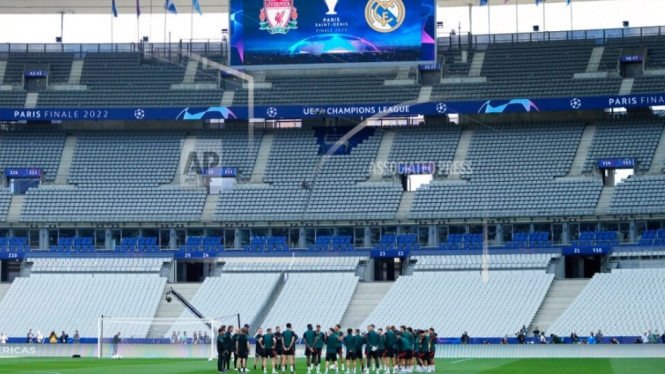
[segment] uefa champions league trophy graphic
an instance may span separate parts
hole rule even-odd
[[[324,0],[328,8],[328,12],[325,13],[328,15],[335,15],[338,13],[335,11],[335,7],[339,0]]]

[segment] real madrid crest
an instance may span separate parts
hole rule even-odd
[[[394,31],[400,27],[404,20],[406,12],[405,7],[402,0],[369,0],[366,6],[365,13],[366,20],[369,26],[376,31],[384,33],[388,33]]]
[[[286,34],[291,29],[297,29],[297,20],[298,16],[297,9],[294,5],[294,0],[264,0],[264,8],[261,9],[259,16],[261,30],[266,30],[271,34]]]

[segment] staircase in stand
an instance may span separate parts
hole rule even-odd
[[[4,297],[4,296],[8,291],[11,286],[11,283],[0,283],[0,303]]]
[[[609,209],[612,197],[616,187],[604,186],[598,201],[594,214],[597,215],[604,215],[608,214]]]
[[[259,148],[254,166],[252,170],[252,174],[250,178],[250,183],[254,184],[258,184],[263,183],[263,179],[266,169],[274,138],[274,133],[264,133]]]
[[[593,48],[593,50],[589,60],[588,63],[586,70],[587,73],[594,73],[598,71],[598,68],[604,52],[604,47],[602,46],[598,46]]]
[[[528,329],[530,334],[537,326],[540,331],[547,331],[552,325],[572,303],[588,283],[590,279],[564,279],[558,280],[554,279],[540,307]]]
[[[392,131],[385,131],[382,137],[381,141],[375,160],[375,165],[384,165],[387,163],[394,140],[396,134]],[[379,173],[371,173],[369,180],[371,182],[377,182],[382,181],[383,175]]]
[[[201,217],[201,222],[210,222],[214,220],[214,216],[218,200],[219,200],[219,195],[211,194],[213,195],[207,195]]]
[[[68,135],[66,139],[60,159],[60,161],[57,173],[55,180],[55,185],[68,185],[68,177],[72,162],[75,148],[77,141],[77,135]]]
[[[343,329],[350,328],[359,328],[363,329],[367,326],[360,326],[381,301],[392,286],[394,282],[359,282],[349,304],[340,324]]]
[[[581,176],[583,171],[584,165],[586,161],[590,147],[596,131],[596,124],[589,124],[584,127],[583,133],[579,143],[577,151],[572,163],[571,168],[569,172],[568,177],[574,177]]]
[[[656,151],[652,160],[649,172],[651,174],[663,174],[663,166],[665,162],[665,127],[661,135],[660,140],[657,147]]]
[[[461,165],[466,159],[472,136],[473,136],[473,130],[469,128],[465,128],[462,132],[460,136],[454,156],[453,161],[453,165]],[[452,180],[457,180],[461,179],[459,173],[456,173],[448,175],[447,179]],[[473,167],[473,165],[470,166]]]
[[[174,320],[180,317],[186,307],[175,298],[174,297],[170,303],[166,301],[166,293],[172,288],[183,296],[189,303],[200,287],[202,283],[167,283],[164,290],[152,324],[149,330],[149,337],[154,338],[163,338],[171,327],[171,324],[163,324],[159,323],[159,319],[169,319]]]
[[[21,210],[24,202],[25,195],[12,195],[12,198],[6,221],[8,223],[18,223],[20,219]]]

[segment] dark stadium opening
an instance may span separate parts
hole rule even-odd
[[[628,167],[626,168],[601,168],[600,170],[602,174],[603,184],[606,187],[614,187],[618,184],[623,182],[628,179],[632,177],[635,173],[634,167]]]
[[[380,259],[374,259],[374,281],[395,281],[398,277],[402,275],[403,258],[382,258]]]
[[[571,279],[590,279],[597,273],[601,272],[602,262],[603,256],[565,256],[565,277]]]
[[[424,185],[429,184],[433,179],[433,174],[421,175],[408,175],[400,174],[400,180],[403,190],[409,192],[416,191],[420,187]]]

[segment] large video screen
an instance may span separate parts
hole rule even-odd
[[[231,64],[235,66],[372,62],[435,61],[435,38],[436,8],[433,0],[230,0]]]

